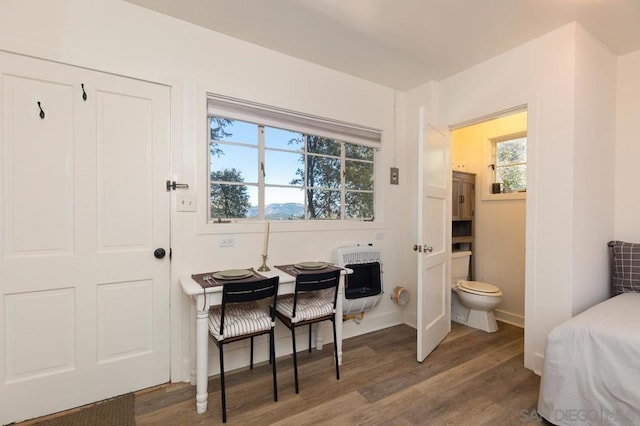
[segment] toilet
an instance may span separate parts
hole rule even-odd
[[[452,292],[451,313],[451,319],[456,322],[488,332],[494,332],[499,329],[494,315],[494,308],[501,304],[503,293],[499,288],[491,284],[477,281],[469,281],[469,263],[472,251],[460,251],[451,253],[451,288]]]

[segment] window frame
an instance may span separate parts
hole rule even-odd
[[[529,146],[527,130],[498,136],[487,139],[487,154],[484,156],[485,160],[485,169],[487,173],[483,174],[483,183],[482,200],[488,201],[495,200],[507,200],[526,199],[526,190],[521,192],[499,193],[494,194],[491,190],[492,183],[496,182],[497,170],[497,144],[499,143],[522,138],[527,138],[527,161],[523,163],[512,163],[508,166],[523,165],[527,165],[529,158],[528,152]],[[527,184],[528,187],[528,179]]]
[[[265,223],[265,188],[273,187],[300,188],[304,193],[304,218],[288,220],[272,220],[272,223],[299,223],[308,224],[320,222],[336,224],[341,223],[355,224],[362,222],[370,223],[375,221],[375,213],[379,208],[379,197],[376,190],[379,170],[377,152],[381,149],[382,131],[375,129],[308,115],[224,97],[207,95],[207,127],[206,192],[206,227],[218,225]],[[218,117],[252,123],[258,125],[258,164],[256,165],[258,173],[258,217],[216,219],[211,217],[210,197],[211,179],[211,161],[210,146],[213,141],[210,130],[211,117]],[[328,188],[323,189],[334,190],[340,193],[340,218],[310,219],[308,214],[306,167],[307,158],[311,155],[338,159],[340,163],[340,185],[338,189]],[[267,151],[294,153],[302,155],[305,161],[303,183],[299,185],[267,184],[262,171],[263,164],[267,174],[269,165],[265,162]],[[305,138],[303,149],[288,150],[282,148],[265,146],[265,127],[267,127],[301,133]],[[373,176],[372,189],[347,189],[346,184],[346,171],[347,161],[351,161],[371,164],[373,168]],[[349,218],[346,213],[346,194],[351,193],[371,193],[373,197],[373,216],[369,218]],[[340,156],[328,155],[308,152],[307,138],[308,134],[337,141],[340,145]],[[373,148],[373,160],[346,157],[346,144]],[[219,144],[239,145],[237,143],[223,141],[215,141]],[[336,129],[347,130],[341,135]],[[328,129],[320,129],[326,125]]]

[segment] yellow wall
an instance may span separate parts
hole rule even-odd
[[[453,170],[460,170],[480,175],[482,172],[482,155],[483,143],[492,138],[524,131],[527,129],[527,111],[495,119],[485,122],[459,129],[452,132],[452,166]]]
[[[483,157],[489,150],[489,139],[527,130],[527,112],[522,112],[456,130],[452,132],[452,168],[476,174],[476,193],[475,230],[476,237],[474,249],[476,280],[498,285],[504,293],[502,304],[496,309],[496,318],[520,325],[524,325],[525,239],[525,199],[491,200],[483,200],[481,189],[484,181],[486,186],[493,180],[486,175],[484,180],[482,175],[490,171],[483,164]]]

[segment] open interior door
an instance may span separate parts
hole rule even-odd
[[[451,249],[450,211],[451,205],[451,182],[449,144],[448,132],[430,122],[422,106],[419,110],[419,125],[418,136],[419,140],[418,171],[418,206],[417,243],[414,247],[418,257],[417,348],[417,361],[422,362],[446,336],[450,330],[450,282],[449,260]]]

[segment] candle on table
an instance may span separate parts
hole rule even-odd
[[[266,220],[265,225],[264,245],[263,248],[263,256],[267,256],[268,250],[269,233],[269,229],[270,223],[269,225],[269,220]]]

